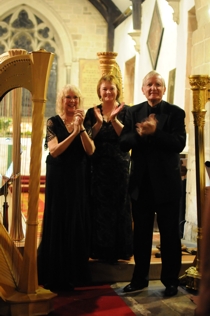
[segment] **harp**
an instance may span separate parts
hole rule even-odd
[[[43,130],[44,120],[44,114],[49,75],[53,59],[53,54],[42,50],[30,53],[24,50],[14,49],[0,55],[0,102],[10,90],[22,87],[30,91],[32,98],[32,128],[31,141],[30,164],[29,196],[28,203],[28,216],[26,226],[26,231],[24,253],[22,255],[2,223],[0,223],[0,315],[22,316],[27,315],[47,315],[52,309],[52,300],[57,295],[38,286],[37,269],[37,237],[38,215],[39,181],[40,181]],[[11,234],[15,235],[13,228]]]
[[[120,102],[124,101],[123,100],[123,82],[120,68],[117,62],[116,63],[116,58],[118,54],[115,52],[98,52],[97,55],[99,59],[99,63],[102,76],[105,75],[111,74],[115,76],[118,80],[120,84],[121,90],[122,90],[121,95]]]

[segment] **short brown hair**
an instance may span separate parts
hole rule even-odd
[[[114,75],[110,74],[106,75],[103,75],[98,82],[97,87],[97,94],[100,100],[101,98],[100,91],[100,87],[103,82],[107,81],[111,83],[116,85],[117,91],[118,91],[116,99],[117,99],[117,101],[120,99],[121,93],[122,92],[120,83],[118,79]]]

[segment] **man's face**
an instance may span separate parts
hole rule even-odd
[[[161,101],[166,89],[162,79],[161,77],[157,75],[153,75],[153,76],[146,77],[143,84],[142,91],[146,98],[147,98],[148,102],[151,106],[155,106],[157,104]]]

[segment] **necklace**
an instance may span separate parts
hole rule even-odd
[[[63,121],[66,127],[69,127],[74,125],[73,121],[71,122],[67,122],[64,118]]]
[[[110,110],[109,108],[107,112],[107,110],[105,111],[104,112],[104,108],[102,103],[101,109],[101,113],[104,120],[105,121],[107,122],[110,121],[110,116],[112,112],[112,111],[118,106],[114,104],[114,105]]]

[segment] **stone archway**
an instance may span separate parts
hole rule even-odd
[[[40,1],[38,4],[36,0],[30,0],[30,3],[26,0],[9,0],[1,4],[1,17],[3,17],[11,12],[19,6],[24,6],[29,8],[32,12],[43,20],[50,28],[53,32],[59,48],[59,56],[58,67],[60,71],[59,74],[60,76],[58,81],[64,84],[70,79],[70,71],[72,63],[76,58],[76,56],[72,39],[60,17],[52,8],[48,6],[44,3]]]

